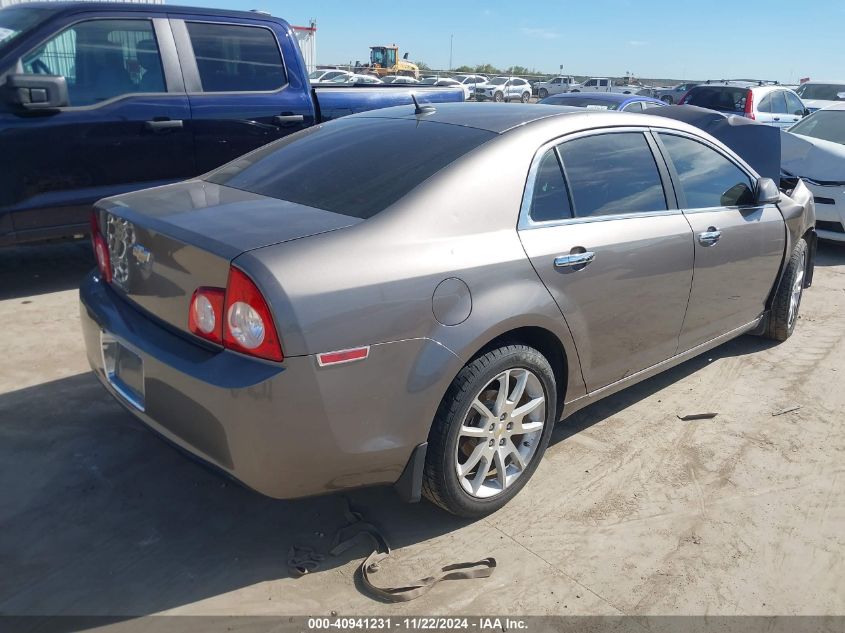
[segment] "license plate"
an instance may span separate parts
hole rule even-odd
[[[101,345],[105,377],[117,393],[129,404],[140,411],[144,412],[144,376],[143,361],[139,355],[120,342],[113,336],[106,332],[101,332]]]

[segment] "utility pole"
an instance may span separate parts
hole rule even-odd
[[[450,34],[450,43],[449,64],[449,69],[451,72],[452,68],[452,64],[453,58],[452,59],[453,49],[453,34]]]

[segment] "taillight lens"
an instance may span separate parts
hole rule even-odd
[[[223,345],[223,321],[225,294],[224,289],[203,287],[197,289],[192,297],[189,314],[189,328],[191,332],[201,337],[219,344]]]
[[[247,354],[269,360],[280,361],[284,359],[280,343],[270,310],[265,300],[255,284],[244,272],[235,267],[231,267],[226,291],[224,312],[225,320],[223,339],[225,347]]]
[[[112,280],[111,268],[108,247],[99,227],[99,215],[97,210],[93,210],[91,216],[91,234],[92,246],[97,263],[98,269],[103,280],[108,283]]]
[[[189,310],[189,330],[198,336],[244,354],[275,361],[282,361],[284,357],[269,307],[256,285],[244,272],[237,268],[230,267],[226,289],[205,287],[197,288],[192,297]]]
[[[751,90],[747,91],[746,99],[745,108],[744,112],[746,117],[751,119],[755,119],[755,116],[753,108],[753,94]]]

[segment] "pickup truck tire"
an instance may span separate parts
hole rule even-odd
[[[578,89],[574,89],[569,92],[575,93],[579,93],[582,92]]]
[[[661,99],[666,103],[671,106],[674,102],[673,97],[670,95],[664,95]]]
[[[808,254],[807,242],[802,238],[793,251],[787,264],[783,277],[775,295],[764,336],[777,341],[784,341],[792,335],[797,322],[799,309],[805,283]]]
[[[466,364],[452,382],[437,411],[429,436],[421,492],[433,503],[458,516],[477,518],[498,510],[514,497],[532,476],[548,444],[556,419],[556,385],[554,373],[547,359],[538,350],[525,345],[511,344],[488,351]],[[460,465],[469,467],[465,475],[458,474]],[[519,433],[524,428],[533,430],[523,434]],[[527,411],[517,416],[520,409]]]
[[[543,99],[547,97],[549,92],[545,89],[540,89],[538,92],[538,97],[539,99]]]
[[[530,100],[531,94],[528,90],[521,95],[521,103],[528,103]]]
[[[502,92],[495,92],[493,96],[493,101],[499,103],[505,101],[504,96]]]

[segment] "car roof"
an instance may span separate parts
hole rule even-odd
[[[563,115],[594,116],[607,116],[609,124],[619,125],[620,117],[630,116],[643,117],[649,115],[614,112],[593,111],[577,107],[550,105],[539,107],[535,104],[496,104],[469,102],[460,103],[441,103],[431,104],[435,109],[428,113],[416,115],[413,105],[397,106],[364,112],[344,117],[345,119],[358,118],[382,118],[389,119],[418,117],[422,120],[434,122],[481,129],[497,134],[502,134],[508,131],[528,124]],[[656,123],[650,116],[650,121],[644,124],[645,119],[638,119],[641,125],[652,125]]]
[[[608,93],[574,92],[576,93],[563,93],[547,97],[548,100],[565,101],[570,99],[574,100],[583,98],[587,98],[617,103],[623,103],[629,101],[642,101],[656,103],[663,105],[666,104],[661,100],[643,95],[610,92]]]
[[[263,12],[215,9],[194,6],[159,4],[135,3],[129,2],[64,1],[60,2],[49,2],[49,8],[53,10],[53,15],[68,14],[96,11],[107,11],[111,12],[128,11],[147,13],[182,13],[226,17],[237,17],[257,20],[268,19],[285,22],[281,19]],[[29,2],[13,5],[17,7],[46,7],[44,2]]]

